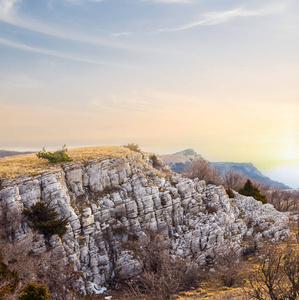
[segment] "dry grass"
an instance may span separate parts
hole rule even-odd
[[[241,287],[232,288],[224,287],[220,287],[216,288],[211,284],[207,284],[209,285],[204,284],[204,287],[200,287],[192,291],[182,292],[177,295],[172,297],[173,300],[177,300],[198,299],[223,300],[229,300],[233,299],[236,300],[247,300],[246,295]]]
[[[7,178],[14,178],[24,174],[35,175],[39,174],[46,171],[53,170],[57,169],[61,164],[51,164],[46,160],[37,158],[36,154],[27,154],[25,155],[20,155],[0,158],[0,179]],[[107,157],[117,157],[127,155],[132,152],[128,149],[123,147],[113,146],[100,146],[96,147],[85,147],[79,148],[69,149],[67,153],[75,162],[80,161],[82,162],[91,159],[96,159],[100,160]]]

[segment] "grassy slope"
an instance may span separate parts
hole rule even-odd
[[[7,178],[14,178],[20,175],[27,174],[31,175],[35,175],[47,171],[52,170],[57,168],[61,164],[50,164],[47,160],[43,159],[38,159],[36,154],[27,154],[25,155],[20,155],[0,158],[0,179]],[[67,153],[74,161],[86,161],[90,159],[98,159],[100,160],[106,157],[117,157],[127,155],[132,152],[128,149],[123,147],[113,146],[100,146],[96,147],[88,147],[69,149]]]

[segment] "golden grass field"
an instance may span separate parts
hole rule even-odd
[[[61,163],[53,164],[44,159],[40,159],[34,154],[29,154],[13,156],[8,157],[0,158],[0,179],[7,178],[14,178],[24,174],[36,175],[45,171],[56,169],[60,166]],[[85,147],[79,148],[69,149],[67,153],[74,161],[86,161],[90,159],[96,159],[100,160],[106,157],[117,157],[127,155],[131,153],[131,152],[128,148],[116,146],[99,146],[97,147]]]

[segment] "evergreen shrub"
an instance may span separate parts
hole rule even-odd
[[[123,145],[123,147],[130,149],[131,151],[140,152],[141,152],[141,150],[138,145],[139,144],[129,143],[127,145]]]
[[[23,209],[23,215],[27,217],[29,224],[32,228],[37,230],[44,235],[47,240],[53,235],[57,234],[61,236],[66,233],[67,229],[68,219],[66,218],[59,218],[58,212],[48,204],[41,202],[37,202],[36,204],[32,205],[30,209]]]
[[[63,162],[69,162],[74,160],[66,154],[67,150],[66,145],[64,145],[61,150],[60,150],[53,152],[49,152],[45,150],[45,147],[43,147],[42,151],[41,151],[36,154],[38,158],[42,159],[46,159],[50,162],[52,163]]]
[[[250,180],[247,180],[243,187],[238,192],[243,195],[246,196],[251,196],[257,200],[262,202],[263,204],[267,203],[267,201],[266,196],[261,194],[260,190],[256,187],[254,186]]]
[[[38,285],[37,283],[33,282],[28,282],[25,286],[22,291],[22,293],[19,298],[19,300],[51,300],[51,296],[48,292],[47,287],[46,285]]]

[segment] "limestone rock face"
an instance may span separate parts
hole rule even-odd
[[[152,167],[150,157],[137,153],[123,157],[102,159],[102,161],[92,160],[86,163],[68,163],[55,171],[44,173],[33,178],[24,178],[2,181],[0,189],[0,201],[9,213],[21,212],[24,207],[29,207],[39,201],[47,202],[56,208],[60,215],[69,219],[68,231],[63,237],[53,236],[50,241],[53,251],[73,264],[75,270],[83,271],[81,293],[91,292],[94,285],[101,286],[112,276],[123,278],[137,275],[143,270],[130,251],[121,246],[128,240],[128,235],[143,236],[149,230],[163,232],[170,237],[172,254],[185,257],[197,255],[199,264],[204,264],[207,256],[227,245],[241,252],[245,240],[249,238],[261,241],[265,239],[276,241],[286,238],[289,233],[287,216],[277,211],[269,204],[264,205],[252,198],[236,194],[235,199],[229,199],[222,186],[207,185],[204,181],[187,179],[170,173],[166,174]],[[18,240],[25,239],[30,230],[29,226],[21,226],[16,235]],[[159,169],[167,172],[167,167],[160,161]],[[44,247],[43,242],[40,247]]]

